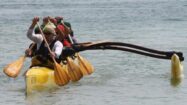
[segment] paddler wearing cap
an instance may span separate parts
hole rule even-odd
[[[50,53],[47,47],[41,34],[39,33],[35,33],[34,30],[36,25],[39,20],[38,16],[37,18],[36,16],[32,21],[32,23],[29,28],[27,32],[27,37],[35,43],[36,43],[36,49],[33,59],[32,57],[32,62],[31,66],[43,66],[53,68],[53,64],[52,57],[54,57],[58,63],[59,61],[60,63],[60,56],[62,52],[63,46],[63,44],[59,41],[58,41],[56,37],[56,33],[54,27],[49,24],[48,26],[48,24],[43,28],[43,32],[46,39],[49,45],[51,50],[52,50],[52,53]]]
[[[57,25],[57,30],[61,30],[62,31],[64,35],[63,34],[63,39],[65,39],[69,41],[71,44],[69,37],[68,36],[69,34],[74,44],[78,42],[77,41],[74,36],[74,32],[73,31],[70,23],[66,21],[64,21],[64,18],[60,16],[59,16],[55,17],[55,18]],[[60,37],[62,36],[61,34]]]

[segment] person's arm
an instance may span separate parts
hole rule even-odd
[[[52,56],[56,57],[54,58],[59,58],[62,52],[63,46],[63,44],[59,41],[57,41],[57,43],[56,41],[52,50],[53,54]]]
[[[27,37],[31,40],[38,44],[42,44],[41,43],[43,40],[43,38],[41,34],[35,34],[34,31],[35,26],[39,20],[39,18],[37,17],[35,17],[32,22],[32,23],[27,32]]]
[[[31,43],[33,44],[30,44],[29,48],[25,50],[25,55],[28,57],[32,57],[34,52],[35,51],[37,47],[35,43]]]

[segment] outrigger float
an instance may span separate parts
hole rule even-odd
[[[111,42],[105,41],[103,42],[91,42],[75,44],[72,47],[76,54],[75,55],[79,52],[89,50],[117,50],[130,52],[147,56],[156,58],[163,59],[171,60],[171,75],[172,79],[179,79],[183,77],[182,75],[184,74],[182,72],[183,68],[181,62],[182,61],[184,60],[183,54],[182,52],[168,51],[161,51],[148,48],[132,44],[119,42]],[[26,81],[26,93],[28,94],[33,92],[34,91],[40,91],[47,90],[59,87],[56,83],[55,81],[54,70],[51,69],[46,67],[31,67],[26,74],[25,83]],[[76,56],[74,59],[71,59],[77,64],[75,65],[79,66],[80,58],[78,61]],[[68,64],[62,64],[62,66],[68,73],[67,68],[68,70]],[[87,66],[85,65],[81,65],[80,69],[85,67]],[[86,68],[88,69],[92,69],[92,73],[93,72],[93,68],[94,67],[90,66],[92,68]],[[79,79],[75,79],[74,81],[78,81],[80,78]],[[76,74],[75,74],[73,78],[76,78]],[[91,65],[92,64],[87,64],[87,65]],[[81,78],[82,76],[82,75],[80,76]],[[84,75],[85,73],[82,74]],[[71,74],[70,77],[71,79]]]

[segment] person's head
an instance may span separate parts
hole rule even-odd
[[[57,20],[54,18],[50,17],[49,21],[50,19],[50,23],[51,21],[56,27],[57,25]]]
[[[61,22],[63,19],[63,17],[59,16],[55,17],[55,18],[57,22],[57,24],[61,24]]]
[[[70,29],[71,29],[71,24],[68,22],[64,22],[65,25]]]
[[[57,23],[56,19],[48,16],[49,17],[45,17],[43,18],[43,22],[41,26],[41,27],[45,27],[46,25],[50,25],[54,28],[56,28]]]
[[[41,24],[46,25],[49,21],[49,17],[44,17],[43,19],[43,23]]]
[[[73,31],[71,27],[71,24],[68,22],[64,22],[64,24],[68,27],[69,31],[69,34],[72,36],[74,36]]]
[[[45,26],[43,30],[43,32],[47,41],[50,42],[54,40],[56,36],[56,33],[54,28],[49,25],[47,26]]]

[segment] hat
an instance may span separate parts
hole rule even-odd
[[[54,30],[56,28],[55,24],[51,22],[49,22],[48,21],[47,26],[51,26]]]
[[[50,20],[55,26],[57,24],[57,20],[54,18],[50,18]]]
[[[60,24],[63,19],[63,18],[64,17],[59,16],[55,17],[55,18],[57,22],[57,24]]]
[[[68,22],[64,22],[64,23],[67,27],[71,28],[71,24]]]
[[[63,20],[63,17],[62,16],[58,16],[54,18],[58,20],[60,20],[58,19]]]
[[[47,35],[50,34],[56,35],[55,29],[50,25],[46,25],[43,29],[43,33]]]

